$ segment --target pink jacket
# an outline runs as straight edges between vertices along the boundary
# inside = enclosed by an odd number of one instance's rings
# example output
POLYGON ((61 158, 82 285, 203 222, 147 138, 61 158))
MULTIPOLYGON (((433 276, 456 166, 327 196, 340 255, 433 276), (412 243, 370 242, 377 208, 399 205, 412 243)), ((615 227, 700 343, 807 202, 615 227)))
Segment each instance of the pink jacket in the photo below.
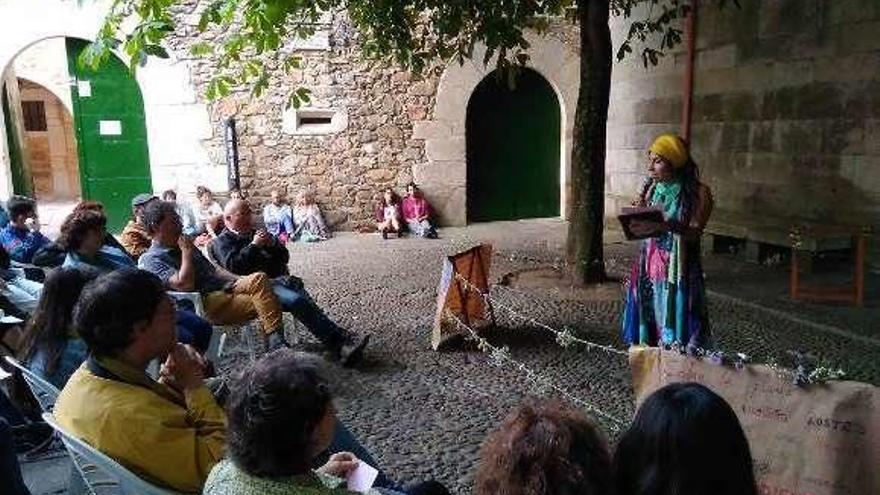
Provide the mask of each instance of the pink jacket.
POLYGON ((405 220, 412 219, 418 219, 422 217, 430 217, 431 213, 431 208, 429 203, 422 197, 418 197, 406 196, 402 202, 402 215, 405 220))

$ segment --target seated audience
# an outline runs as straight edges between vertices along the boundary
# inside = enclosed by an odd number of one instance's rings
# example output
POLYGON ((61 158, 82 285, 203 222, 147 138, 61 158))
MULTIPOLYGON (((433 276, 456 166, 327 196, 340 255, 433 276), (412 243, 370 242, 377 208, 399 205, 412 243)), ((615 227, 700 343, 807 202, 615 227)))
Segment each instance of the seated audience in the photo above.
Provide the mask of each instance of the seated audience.
POLYGON ((79 337, 72 326, 72 315, 74 307, 85 285, 93 277, 79 270, 59 268, 52 271, 47 277, 37 310, 28 325, 21 354, 22 360, 29 369, 60 389, 64 387, 69 378, 86 359, 88 350, 85 343, 79 337))
POLYGON ((304 191, 297 196, 297 201, 292 210, 293 220, 295 227, 295 233, 294 237, 301 241, 308 242, 324 240, 328 239, 331 235, 322 215, 320 208, 315 201, 313 196, 310 192, 304 191))
POLYGON ((176 342, 174 305, 157 277, 145 271, 123 268, 101 276, 86 286, 74 311, 74 328, 89 347, 89 358, 70 378, 57 400, 54 412, 60 425, 67 430, 151 482, 181 492, 200 492, 206 477, 215 464, 223 458, 226 440, 225 414, 203 382, 205 364, 194 349, 176 342), (159 382, 146 375, 148 364, 155 359, 165 360, 159 382))
POLYGON ((213 192, 205 186, 198 186, 196 191, 197 203, 194 210, 196 221, 196 229, 204 234, 200 235, 195 241, 196 245, 201 246, 207 245, 222 229, 222 209, 218 202, 214 199, 213 192))
POLYGON ((124 228, 121 237, 121 242, 127 252, 136 260, 145 252, 149 249, 151 242, 148 234, 143 224, 142 217, 144 209, 150 204, 160 199, 150 194, 139 194, 132 199, 132 205, 133 217, 124 228))
MULTIPOLYGON (((346 494, 345 479, 362 461, 376 467, 375 461, 359 458, 349 452, 337 452, 330 456, 328 462, 315 469, 315 465, 332 443, 337 422, 329 385, 313 358, 287 350, 277 350, 248 367, 232 385, 226 407, 228 422, 228 457, 213 468, 204 487, 204 495, 251 495, 346 494)), ((444 494, 449 493, 435 482, 405 491, 412 494, 444 494)), ((378 478, 375 486, 389 488, 389 482, 378 478)), ((377 489, 370 489, 367 494, 378 494, 377 489)))
POLYGON ((29 198, 16 196, 9 200, 8 205, 10 217, 10 223, 0 231, 0 244, 7 252, 11 259, 20 263, 30 264, 39 249, 51 242, 39 230, 39 222, 37 218, 35 202, 29 198))
MULTIPOLYGON (((102 203, 95 201, 82 201, 76 205, 71 213, 61 225, 59 238, 39 250, 34 257, 32 264, 43 267, 58 267, 63 264, 67 254, 67 248, 64 244, 65 225, 68 219, 82 211, 95 211, 105 215, 105 211, 102 203)), ((113 235, 107 232, 103 244, 117 249, 128 254, 123 246, 113 235)))
MULTIPOLYGON (((71 216, 65 223, 65 243, 70 249, 63 267, 93 272, 99 274, 125 267, 133 268, 137 265, 125 252, 101 243, 106 234, 106 218, 101 212, 85 211, 71 216)), ((178 342, 186 344, 190 344, 203 354, 208 348, 213 331, 212 325, 195 313, 189 300, 177 301, 177 320, 178 342)))
POLYGON ((195 215, 191 206, 185 202, 177 202, 177 194, 174 190, 170 189, 162 192, 162 200, 174 204, 181 219, 182 223, 183 234, 189 236, 195 236, 203 233, 205 231, 199 229, 195 215))
POLYGON ((377 223, 377 228, 383 239, 386 239, 389 232, 399 235, 401 231, 401 226, 402 216, 400 206, 400 198, 391 188, 387 188, 380 199, 375 211, 375 216, 377 223))
POLYGON ((3 299, 0 309, 18 318, 26 320, 36 309, 43 285, 41 283, 30 280, 23 276, 20 268, 13 269, 8 253, 0 246, 0 295, 3 299))
POLYGON ((431 211, 430 205, 422 195, 416 184, 411 182, 407 187, 407 195, 402 201, 401 206, 402 216, 408 227, 409 231, 418 236, 428 238, 437 238, 436 230, 430 221, 431 211))
POLYGON ((370 336, 356 336, 336 325, 314 302, 297 277, 286 276, 288 272, 289 253, 286 247, 264 230, 254 230, 250 205, 244 200, 231 200, 226 206, 224 213, 225 229, 210 246, 211 254, 223 268, 236 275, 247 276, 262 273, 270 278, 270 286, 282 308, 295 316, 317 337, 345 363, 352 363, 359 358, 370 336))
POLYGON ((278 190, 271 190, 270 202, 265 205, 263 209, 263 222, 267 231, 278 240, 283 243, 293 240, 293 236, 296 228, 294 224, 290 206, 286 204, 282 196, 278 190))
POLYGON ((86 210, 71 214, 64 222, 61 232, 63 243, 67 248, 65 260, 62 266, 66 268, 78 268, 84 270, 95 270, 100 273, 124 267, 134 267, 135 263, 128 253, 122 249, 105 244, 105 240, 108 234, 106 230, 107 219, 103 212, 86 210))
POLYGON ((614 456, 613 472, 616 495, 757 495, 752 459, 746 437, 734 412, 725 400, 699 383, 674 383, 657 390, 642 403, 629 430, 622 436, 614 456))
POLYGON ((508 415, 501 427, 487 438, 482 447, 475 485, 476 495, 610 495, 610 456, 606 443, 595 426, 579 411, 555 402, 521 405, 508 415))

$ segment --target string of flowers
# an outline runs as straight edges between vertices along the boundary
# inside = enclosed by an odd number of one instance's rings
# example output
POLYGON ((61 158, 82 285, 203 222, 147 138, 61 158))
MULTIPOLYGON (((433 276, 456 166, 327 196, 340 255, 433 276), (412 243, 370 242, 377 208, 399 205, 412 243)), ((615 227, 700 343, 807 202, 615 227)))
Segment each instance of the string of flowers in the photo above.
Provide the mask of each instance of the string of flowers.
MULTIPOLYGON (((568 327, 558 330, 531 317, 520 313, 511 307, 490 296, 488 292, 477 287, 459 273, 455 273, 455 277, 468 289, 477 293, 486 303, 503 310, 520 320, 552 333, 555 337, 556 343, 562 347, 578 344, 584 345, 588 351, 596 349, 611 355, 628 356, 628 352, 611 346, 597 343, 575 336, 568 327)), ((796 370, 781 366, 775 357, 769 356, 762 363, 772 370, 777 376, 794 384, 800 386, 842 379, 846 374, 841 368, 833 367, 825 360, 820 360, 818 365, 812 367, 806 355, 798 351, 788 351, 795 358, 796 370)), ((748 354, 718 349, 705 349, 693 346, 684 346, 679 343, 662 345, 666 349, 688 354, 705 359, 714 364, 730 366, 740 370, 753 361, 748 354)))
POLYGON ((534 318, 523 314, 489 296, 488 292, 483 291, 474 285, 459 273, 455 273, 455 277, 460 281, 470 290, 474 291, 483 299, 485 303, 504 310, 513 316, 525 322, 545 330, 551 333, 555 336, 556 343, 562 347, 567 347, 576 344, 584 345, 589 350, 599 350, 611 355, 627 357, 629 352, 607 345, 601 344, 580 338, 574 335, 568 327, 558 330, 537 320, 534 318))
POLYGON ((527 380, 536 385, 544 392, 549 389, 582 408, 607 424, 607 426, 615 432, 619 432, 622 427, 626 426, 626 422, 604 411, 597 406, 576 396, 566 389, 558 385, 551 380, 541 375, 523 363, 513 358, 508 347, 496 347, 478 334, 476 330, 466 324, 452 311, 447 310, 445 314, 449 320, 453 321, 459 329, 465 331, 468 339, 476 342, 479 350, 488 354, 493 364, 497 366, 502 366, 506 363, 511 364, 518 371, 525 375, 527 380))

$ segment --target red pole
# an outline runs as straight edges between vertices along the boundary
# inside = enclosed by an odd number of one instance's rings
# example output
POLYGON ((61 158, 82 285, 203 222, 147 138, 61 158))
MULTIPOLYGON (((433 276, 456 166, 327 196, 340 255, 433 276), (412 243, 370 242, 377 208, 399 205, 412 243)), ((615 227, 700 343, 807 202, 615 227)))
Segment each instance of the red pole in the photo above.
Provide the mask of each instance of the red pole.
POLYGON ((686 18, 685 33, 687 44, 687 50, 686 65, 683 86, 683 107, 681 127, 681 136, 686 142, 690 143, 693 106, 694 61, 695 59, 696 29, 697 25, 696 21, 698 6, 698 0, 690 0, 690 12, 686 18))

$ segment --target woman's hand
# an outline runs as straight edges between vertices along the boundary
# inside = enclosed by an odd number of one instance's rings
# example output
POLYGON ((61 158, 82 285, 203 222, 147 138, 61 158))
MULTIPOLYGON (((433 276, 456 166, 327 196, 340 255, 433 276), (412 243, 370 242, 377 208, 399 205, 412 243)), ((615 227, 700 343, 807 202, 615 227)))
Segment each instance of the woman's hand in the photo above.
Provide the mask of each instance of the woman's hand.
POLYGON ((356 469, 358 467, 359 461, 352 453, 346 452, 341 452, 331 455, 327 463, 316 470, 319 471, 318 472, 344 479, 348 477, 349 473, 356 469))

